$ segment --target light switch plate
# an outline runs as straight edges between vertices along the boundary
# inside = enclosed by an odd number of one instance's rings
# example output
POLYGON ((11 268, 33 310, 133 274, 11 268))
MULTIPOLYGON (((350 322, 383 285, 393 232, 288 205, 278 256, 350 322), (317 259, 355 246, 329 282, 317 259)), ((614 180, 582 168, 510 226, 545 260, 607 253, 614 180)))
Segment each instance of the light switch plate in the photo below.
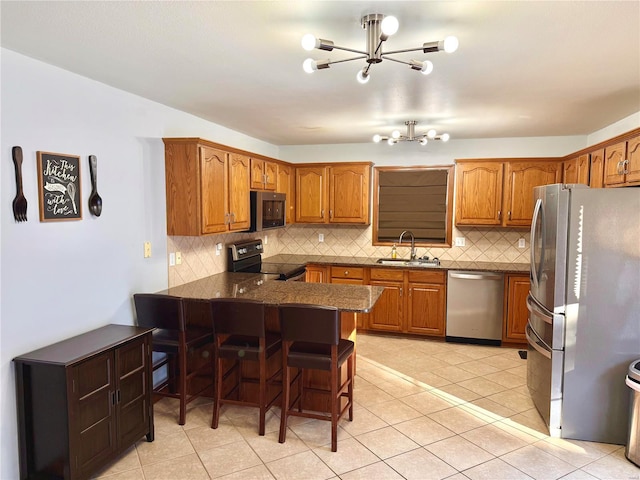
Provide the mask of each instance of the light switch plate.
POLYGON ((518 242, 518 248, 524 248, 526 247, 526 243, 525 238, 520 238, 518 242))
POLYGON ((318 236, 318 240, 320 243, 324 242, 324 234, 320 233, 318 236))
POLYGON ((455 237, 455 246, 465 247, 465 237, 455 237))
POLYGON ((171 252, 170 254, 169 252, 169 266, 175 266, 176 259, 175 258, 175 253, 171 252))
POLYGON ((144 243, 144 258, 148 258, 151 257, 151 242, 147 241, 145 242, 144 243))

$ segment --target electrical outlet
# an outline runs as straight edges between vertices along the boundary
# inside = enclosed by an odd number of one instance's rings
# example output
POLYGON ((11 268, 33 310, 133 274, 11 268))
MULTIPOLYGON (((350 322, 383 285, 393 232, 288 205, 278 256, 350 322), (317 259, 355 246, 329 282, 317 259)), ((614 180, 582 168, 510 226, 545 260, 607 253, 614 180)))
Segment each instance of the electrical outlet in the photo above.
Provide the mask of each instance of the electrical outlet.
POLYGON ((525 238, 520 238, 518 242, 518 248, 524 248, 526 247, 526 243, 525 238))
POLYGON ((176 252, 175 255, 175 261, 177 265, 180 265, 182 263, 182 259, 181 252, 176 252))
POLYGON ((457 246, 464 247, 466 242, 465 241, 465 237, 455 237, 455 246, 457 246))
POLYGON ((268 243, 268 236, 266 235, 265 234, 264 239, 263 241, 266 246, 268 243))
POLYGON ((151 257, 151 242, 147 242, 149 241, 145 242, 144 243, 144 258, 148 258, 151 257))
POLYGON ((319 243, 325 242, 324 241, 324 234, 320 233, 318 236, 318 239, 319 243))
POLYGON ((171 252, 170 254, 169 252, 169 266, 175 266, 176 259, 175 258, 175 253, 171 252))
POLYGON ((215 254, 216 256, 220 256, 221 252, 223 246, 222 243, 217 243, 215 247, 215 254))

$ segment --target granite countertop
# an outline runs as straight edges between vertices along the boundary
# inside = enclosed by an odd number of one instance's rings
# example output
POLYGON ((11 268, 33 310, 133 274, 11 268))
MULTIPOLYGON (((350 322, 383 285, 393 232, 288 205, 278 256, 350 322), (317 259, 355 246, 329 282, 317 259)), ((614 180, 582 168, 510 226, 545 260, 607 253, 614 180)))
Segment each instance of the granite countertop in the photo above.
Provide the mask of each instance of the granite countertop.
POLYGON ((231 298, 243 298, 262 301, 270 305, 277 305, 291 303, 301 303, 334 307, 342 311, 359 312, 369 312, 373 307, 383 291, 385 287, 278 281, 269 275, 225 272, 161 291, 156 293, 195 299, 231 298))
POLYGON ((439 267, 392 266, 377 264, 377 258, 365 257, 340 256, 279 254, 263 259, 263 261, 273 263, 306 264, 320 264, 344 266, 350 266, 395 268, 416 269, 451 270, 490 271, 509 273, 529 273, 529 263, 474 262, 458 261, 450 261, 442 260, 439 267))

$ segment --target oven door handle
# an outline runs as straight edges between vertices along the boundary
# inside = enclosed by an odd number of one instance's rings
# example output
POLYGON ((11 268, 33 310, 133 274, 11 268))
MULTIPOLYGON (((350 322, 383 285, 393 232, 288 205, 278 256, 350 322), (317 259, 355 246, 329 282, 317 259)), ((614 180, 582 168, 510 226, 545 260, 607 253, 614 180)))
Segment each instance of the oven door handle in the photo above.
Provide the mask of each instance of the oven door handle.
POLYGON ((551 360, 551 352, 539 345, 539 343, 533 338, 538 336, 534 334, 529 324, 527 324, 525 331, 525 334, 528 344, 538 352, 547 358, 551 360))

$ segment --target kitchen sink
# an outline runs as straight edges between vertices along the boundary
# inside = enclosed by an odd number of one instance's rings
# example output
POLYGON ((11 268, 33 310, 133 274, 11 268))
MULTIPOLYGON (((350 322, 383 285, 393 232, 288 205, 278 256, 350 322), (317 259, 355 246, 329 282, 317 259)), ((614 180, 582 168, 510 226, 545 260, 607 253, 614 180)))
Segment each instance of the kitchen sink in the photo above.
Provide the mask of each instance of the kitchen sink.
POLYGON ((399 266, 422 267, 437 267, 441 264, 437 258, 429 259, 413 259, 415 260, 398 259, 382 258, 377 260, 377 264, 392 266, 399 266))

